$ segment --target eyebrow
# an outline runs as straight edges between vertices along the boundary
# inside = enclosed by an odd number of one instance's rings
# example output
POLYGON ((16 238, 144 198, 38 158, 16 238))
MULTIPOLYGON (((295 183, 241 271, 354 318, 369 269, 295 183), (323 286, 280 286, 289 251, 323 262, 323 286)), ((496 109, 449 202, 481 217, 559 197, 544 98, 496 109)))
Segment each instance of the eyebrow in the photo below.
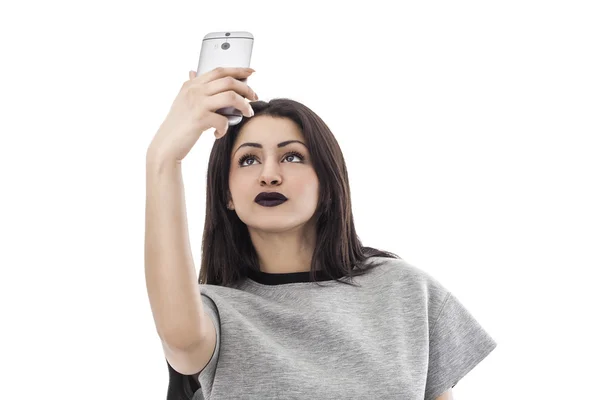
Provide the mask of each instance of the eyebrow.
MULTIPOLYGON (((237 148, 233 154, 237 153, 238 150, 243 147, 248 147, 263 148, 262 144, 258 143, 250 142, 248 142, 241 145, 237 148)), ((280 143, 276 146, 279 148, 286 146, 292 143, 299 143, 307 147, 304 143, 298 140, 289 140, 280 143)))

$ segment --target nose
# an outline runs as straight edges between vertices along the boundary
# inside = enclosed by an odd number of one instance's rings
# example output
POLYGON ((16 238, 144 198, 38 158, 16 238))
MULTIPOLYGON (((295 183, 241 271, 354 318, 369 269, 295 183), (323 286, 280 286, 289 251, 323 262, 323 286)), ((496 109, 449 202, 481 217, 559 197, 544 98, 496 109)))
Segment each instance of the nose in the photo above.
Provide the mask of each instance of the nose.
POLYGON ((270 175, 264 174, 262 174, 260 179, 261 181, 261 185, 277 185, 281 183, 281 177, 278 175, 268 174, 270 175))
POLYGON ((276 185, 280 184, 282 179, 278 166, 272 166, 273 163, 265 162, 264 167, 261 172, 260 179, 261 185, 276 185))

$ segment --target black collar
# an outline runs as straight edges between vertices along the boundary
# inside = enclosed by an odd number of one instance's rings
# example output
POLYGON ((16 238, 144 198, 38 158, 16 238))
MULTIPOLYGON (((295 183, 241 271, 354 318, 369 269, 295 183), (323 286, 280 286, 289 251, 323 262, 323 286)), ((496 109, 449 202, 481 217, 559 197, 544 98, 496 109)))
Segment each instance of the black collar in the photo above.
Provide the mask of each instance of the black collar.
MULTIPOLYGON (((270 273, 248 269, 248 278, 258 283, 266 285, 277 285, 290 283, 307 282, 311 282, 310 277, 310 272, 280 273, 270 273)), ((316 273, 316 281, 328 281, 333 279, 322 272, 322 271, 318 270, 316 273)))

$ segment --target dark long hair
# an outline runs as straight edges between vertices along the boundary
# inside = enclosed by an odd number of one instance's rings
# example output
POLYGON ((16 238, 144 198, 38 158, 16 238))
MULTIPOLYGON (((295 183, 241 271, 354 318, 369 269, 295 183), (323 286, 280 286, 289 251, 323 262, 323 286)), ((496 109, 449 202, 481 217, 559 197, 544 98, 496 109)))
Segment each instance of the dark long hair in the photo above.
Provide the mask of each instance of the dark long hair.
MULTIPOLYGON (((321 118, 305 105, 291 99, 279 98, 268 102, 258 101, 250 103, 256 116, 264 115, 279 118, 288 118, 297 124, 304 136, 319 183, 320 191, 318 205, 315 214, 317 233, 316 245, 311 262, 310 279, 317 284, 316 275, 317 269, 330 278, 344 284, 355 285, 339 278, 360 276, 383 263, 365 263, 370 257, 402 258, 393 253, 363 246, 356 232, 353 219, 348 175, 342 152, 333 134, 321 118)), ((230 193, 228 188, 231 149, 241 129, 249 119, 244 117, 239 124, 230 126, 225 136, 215 141, 210 155, 207 174, 206 213, 202 244, 201 266, 198 283, 232 287, 246 277, 249 269, 260 271, 257 255, 252 244, 247 227, 239 218, 236 212, 227 208, 230 193)), ((189 400, 199 386, 190 376, 182 375, 168 365, 170 377, 167 400, 189 400)))

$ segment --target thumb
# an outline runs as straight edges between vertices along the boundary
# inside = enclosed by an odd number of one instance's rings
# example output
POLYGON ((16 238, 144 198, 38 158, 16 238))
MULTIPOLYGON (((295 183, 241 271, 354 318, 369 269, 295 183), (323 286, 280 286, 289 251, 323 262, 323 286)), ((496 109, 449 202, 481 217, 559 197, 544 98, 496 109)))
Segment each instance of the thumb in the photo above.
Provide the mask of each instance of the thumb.
POLYGON ((194 71, 189 71, 188 76, 189 74, 189 78, 190 80, 195 78, 196 76, 196 72, 194 71))

